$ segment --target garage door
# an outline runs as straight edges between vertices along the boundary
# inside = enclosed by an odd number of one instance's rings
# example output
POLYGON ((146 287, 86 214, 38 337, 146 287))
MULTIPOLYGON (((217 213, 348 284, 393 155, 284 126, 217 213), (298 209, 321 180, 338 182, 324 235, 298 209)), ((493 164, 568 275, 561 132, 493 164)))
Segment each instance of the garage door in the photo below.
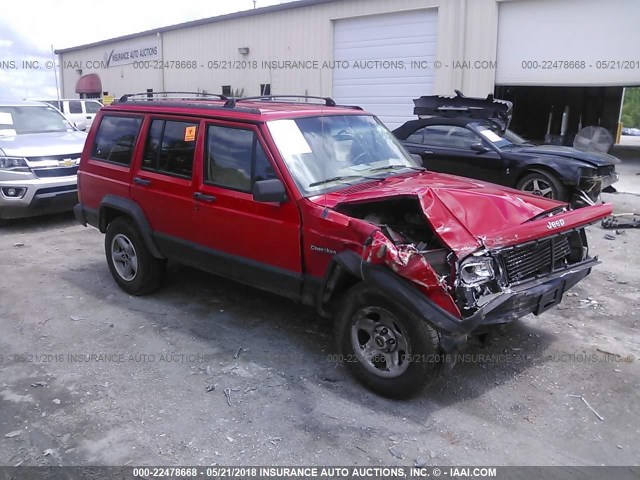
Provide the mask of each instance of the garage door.
POLYGON ((390 128, 395 128, 413 117, 413 98, 434 93, 434 68, 412 68, 412 62, 428 62, 432 65, 436 57, 437 9, 430 9, 337 20, 334 25, 334 61, 343 67, 333 69, 333 88, 332 95, 338 103, 359 105, 378 116, 390 128))
POLYGON ((519 0, 499 3, 499 16, 496 85, 615 86, 640 85, 640 30, 638 23, 640 16, 640 2, 636 0, 562 0, 519 0))

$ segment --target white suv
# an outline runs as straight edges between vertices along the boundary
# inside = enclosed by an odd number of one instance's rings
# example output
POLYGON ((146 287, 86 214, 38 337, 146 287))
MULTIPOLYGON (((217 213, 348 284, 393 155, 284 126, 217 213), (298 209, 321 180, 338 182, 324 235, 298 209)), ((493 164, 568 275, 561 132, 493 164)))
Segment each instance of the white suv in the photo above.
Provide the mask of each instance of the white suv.
POLYGON ((103 105, 102 103, 94 99, 61 99, 59 100, 38 100, 49 104, 55 107, 59 110, 72 122, 83 131, 82 124, 86 125, 86 130, 91 126, 96 115, 99 110, 103 105))
POLYGON ((79 161, 87 134, 76 129, 56 108, 43 103, 22 101, 0 102, 0 220, 71 210, 77 202, 77 173, 79 161))

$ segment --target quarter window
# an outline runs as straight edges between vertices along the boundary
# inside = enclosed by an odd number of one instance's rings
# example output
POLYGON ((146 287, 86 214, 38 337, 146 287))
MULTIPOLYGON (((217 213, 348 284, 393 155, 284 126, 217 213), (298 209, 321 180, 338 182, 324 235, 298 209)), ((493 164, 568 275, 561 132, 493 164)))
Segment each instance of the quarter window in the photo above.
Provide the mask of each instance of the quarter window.
POLYGON ((156 119, 152 121, 147 140, 143 161, 142 169, 191 179, 198 123, 188 122, 161 120, 156 119))
POLYGON ((249 130, 210 125, 207 131, 207 151, 204 178, 207 183, 242 191, 250 192, 255 181, 277 178, 274 170, 269 161, 265 152, 253 131, 249 130))
POLYGON ((92 158, 98 159, 123 165, 130 165, 134 146, 142 121, 140 118, 132 117, 110 116, 105 116, 100 123, 94 144, 92 154, 92 158))

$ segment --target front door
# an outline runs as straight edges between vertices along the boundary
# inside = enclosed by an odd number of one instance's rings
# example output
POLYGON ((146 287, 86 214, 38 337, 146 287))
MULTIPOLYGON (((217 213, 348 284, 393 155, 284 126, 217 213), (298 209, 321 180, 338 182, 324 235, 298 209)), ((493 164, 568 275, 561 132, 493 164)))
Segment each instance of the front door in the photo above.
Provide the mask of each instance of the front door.
POLYGON ((210 257, 210 269, 242 282, 295 298, 299 297, 302 275, 300 235, 301 224, 299 210, 291 199, 280 204, 253 201, 252 192, 255 181, 279 178, 279 174, 257 127, 227 122, 212 122, 205 125, 202 170, 198 172, 199 181, 194 196, 196 207, 194 215, 199 243, 210 257))

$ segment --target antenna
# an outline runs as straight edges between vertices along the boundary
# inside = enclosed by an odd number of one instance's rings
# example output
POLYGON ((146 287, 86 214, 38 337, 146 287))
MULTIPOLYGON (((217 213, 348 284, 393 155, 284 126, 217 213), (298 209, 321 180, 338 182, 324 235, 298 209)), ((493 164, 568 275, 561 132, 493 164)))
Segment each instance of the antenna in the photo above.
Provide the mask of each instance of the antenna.
MULTIPOLYGON (((324 132, 324 106, 321 106, 321 115, 320 119, 321 123, 321 132, 323 144, 323 150, 327 151, 326 150, 326 138, 324 132)), ((323 204, 324 208, 322 215, 324 217, 326 217, 328 213, 327 210, 327 198, 326 185, 325 183, 324 198, 323 204)), ((322 69, 318 69, 319 75, 320 96, 323 97, 322 69)), ((327 180, 327 163, 326 160, 323 164, 323 180, 327 180)))
POLYGON ((253 8, 256 9, 256 6, 257 0, 253 0, 253 8))

